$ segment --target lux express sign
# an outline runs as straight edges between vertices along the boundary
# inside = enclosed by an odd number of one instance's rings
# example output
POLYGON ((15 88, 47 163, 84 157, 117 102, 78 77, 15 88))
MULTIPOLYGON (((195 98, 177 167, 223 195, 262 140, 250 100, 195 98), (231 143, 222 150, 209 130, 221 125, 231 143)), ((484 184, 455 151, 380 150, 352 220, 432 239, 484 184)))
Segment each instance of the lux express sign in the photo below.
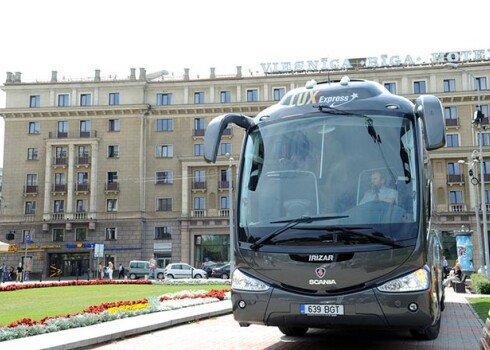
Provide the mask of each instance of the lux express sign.
MULTIPOLYGON (((262 69, 264 73, 275 73, 296 72, 309 71, 332 70, 342 69, 383 67, 392 66, 411 66, 426 63, 422 58, 408 54, 406 55, 383 55, 371 57, 350 59, 326 58, 302 61, 270 62, 260 63, 262 69)), ((440 64, 459 62, 482 61, 490 59, 490 49, 482 49, 478 50, 473 50, 450 52, 437 52, 430 55, 430 63, 440 64)))

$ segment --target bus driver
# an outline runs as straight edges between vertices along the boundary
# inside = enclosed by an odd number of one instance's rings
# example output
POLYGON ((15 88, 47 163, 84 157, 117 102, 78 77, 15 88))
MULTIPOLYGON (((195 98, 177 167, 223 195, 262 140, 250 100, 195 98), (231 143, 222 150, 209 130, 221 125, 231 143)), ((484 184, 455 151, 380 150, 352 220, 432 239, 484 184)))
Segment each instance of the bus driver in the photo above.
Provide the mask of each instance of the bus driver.
POLYGON ((398 195, 396 190, 389 188, 385 186, 385 180, 381 172, 376 170, 371 173, 371 188, 366 192, 364 196, 361 200, 359 204, 364 204, 368 202, 377 201, 382 201, 391 204, 396 204, 398 195))

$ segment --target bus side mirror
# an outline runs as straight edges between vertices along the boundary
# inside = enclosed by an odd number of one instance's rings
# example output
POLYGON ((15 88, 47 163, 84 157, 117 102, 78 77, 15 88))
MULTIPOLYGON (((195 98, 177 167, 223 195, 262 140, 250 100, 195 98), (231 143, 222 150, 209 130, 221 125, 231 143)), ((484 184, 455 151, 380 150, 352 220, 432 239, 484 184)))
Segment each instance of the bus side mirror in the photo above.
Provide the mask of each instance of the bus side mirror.
POLYGON ((428 151, 437 149, 445 145, 445 127, 443 110, 441 102, 436 96, 430 95, 421 95, 416 101, 414 112, 417 117, 421 118, 424 126, 424 132, 426 148, 428 151))
POLYGON ((204 148, 204 159, 209 163, 215 163, 216 161, 218 149, 223 131, 225 130, 229 123, 233 123, 247 130, 253 125, 253 119, 244 115, 240 114, 235 114, 231 114, 221 115, 215 118, 211 121, 206 129, 205 133, 204 148))

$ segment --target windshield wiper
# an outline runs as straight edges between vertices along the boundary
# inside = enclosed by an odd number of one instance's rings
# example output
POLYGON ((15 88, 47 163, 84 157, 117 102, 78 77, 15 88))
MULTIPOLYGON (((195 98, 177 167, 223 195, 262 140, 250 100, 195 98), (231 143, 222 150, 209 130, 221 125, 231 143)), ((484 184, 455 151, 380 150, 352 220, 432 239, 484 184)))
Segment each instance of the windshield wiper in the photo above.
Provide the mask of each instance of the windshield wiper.
POLYGON ((269 241, 275 237, 301 223, 309 223, 317 221, 328 220, 349 217, 344 215, 342 216, 322 216, 318 217, 302 216, 298 218, 290 220, 286 220, 278 221, 271 222, 271 224, 278 223, 287 223, 283 226, 266 235, 251 245, 250 247, 252 250, 256 250, 261 247, 264 243, 269 241))
POLYGON ((347 227, 331 226, 327 226, 322 228, 330 232, 335 231, 339 231, 343 233, 365 237, 369 238, 381 243, 388 245, 392 247, 400 247, 400 245, 396 243, 393 239, 378 231, 366 232, 360 232, 359 230, 371 229, 371 227, 347 227))

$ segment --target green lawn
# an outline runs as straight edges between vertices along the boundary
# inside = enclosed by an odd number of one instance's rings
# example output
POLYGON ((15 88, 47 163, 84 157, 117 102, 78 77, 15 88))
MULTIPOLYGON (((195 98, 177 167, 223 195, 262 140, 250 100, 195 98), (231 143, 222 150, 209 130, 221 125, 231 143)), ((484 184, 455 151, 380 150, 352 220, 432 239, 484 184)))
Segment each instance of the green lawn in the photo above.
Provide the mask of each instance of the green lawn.
POLYGON ((483 322, 487 321, 485 320, 490 316, 488 315, 490 308, 490 297, 483 297, 479 298, 467 298, 470 304, 483 322))
POLYGON ((30 318, 34 320, 39 320, 47 316, 59 316, 71 313, 77 313, 90 306, 100 304, 105 302, 124 301, 128 301, 157 296, 168 293, 172 293, 184 290, 215 290, 229 289, 229 285, 151 285, 112 284, 108 285, 70 286, 63 287, 41 288, 27 289, 15 291, 4 292, 0 292, 0 303, 1 307, 0 316, 0 325, 5 325, 23 318, 30 318))

